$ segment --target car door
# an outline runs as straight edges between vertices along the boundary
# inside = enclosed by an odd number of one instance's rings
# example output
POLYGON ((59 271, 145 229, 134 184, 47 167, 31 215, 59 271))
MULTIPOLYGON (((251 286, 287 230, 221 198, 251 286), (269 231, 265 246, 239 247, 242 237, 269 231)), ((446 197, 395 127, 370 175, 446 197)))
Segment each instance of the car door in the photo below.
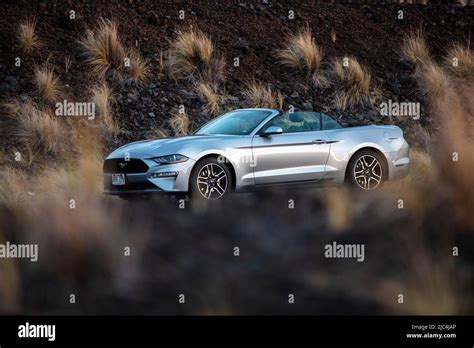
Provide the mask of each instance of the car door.
POLYGON ((321 130, 321 122, 319 112, 296 112, 289 113, 283 113, 270 120, 252 139, 252 150, 255 182, 257 185, 298 182, 302 181, 319 180, 324 176, 326 163, 328 158, 330 146, 326 132, 321 130), (283 133, 266 136, 262 135, 269 126, 277 126, 282 128, 283 133))

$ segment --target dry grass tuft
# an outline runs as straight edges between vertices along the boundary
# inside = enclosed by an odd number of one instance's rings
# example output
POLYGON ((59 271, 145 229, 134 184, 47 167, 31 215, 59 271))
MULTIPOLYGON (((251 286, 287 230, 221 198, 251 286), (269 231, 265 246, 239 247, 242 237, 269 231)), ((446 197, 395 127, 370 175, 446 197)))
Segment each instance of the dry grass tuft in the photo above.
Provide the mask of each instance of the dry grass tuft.
POLYGON ((83 48, 87 63, 93 67, 93 72, 97 74, 100 78, 104 78, 111 69, 120 70, 123 64, 125 55, 125 51, 120 40, 118 32, 118 27, 115 21, 105 20, 101 18, 98 22, 96 30, 94 31, 87 29, 85 36, 79 41, 83 48))
POLYGON ((433 101, 450 88, 451 83, 448 76, 445 72, 441 67, 434 63, 429 63, 420 70, 419 75, 420 91, 426 96, 428 100, 433 101))
POLYGON ((446 70, 449 74, 449 77, 453 80, 453 84, 455 89, 459 95, 461 104, 465 107, 465 112, 471 116, 468 122, 474 123, 474 98, 472 97, 474 94, 474 57, 469 46, 459 44, 455 44, 448 52, 444 61, 446 70))
POLYGON ((242 93, 247 100, 250 105, 254 107, 271 108, 276 108, 283 109, 284 98, 282 94, 278 91, 273 91, 271 87, 267 85, 253 81, 249 81, 246 85, 246 89, 242 93))
POLYGON ((150 73, 149 68, 146 62, 141 55, 139 51, 133 48, 129 48, 127 56, 130 60, 130 66, 128 67, 130 76, 137 82, 146 82, 150 73))
POLYGON ((279 57, 282 64, 294 68, 300 69, 306 72, 308 80, 310 80, 317 86, 323 87, 327 85, 327 81, 321 71, 321 63, 323 56, 323 52, 312 36, 309 28, 305 28, 303 31, 293 36, 289 36, 287 39, 287 43, 285 48, 277 52, 277 56, 279 57))
POLYGON ((428 47, 421 31, 419 30, 414 32, 409 33, 405 38, 402 47, 402 53, 403 57, 409 61, 414 64, 428 64, 431 60, 431 59, 428 47))
MULTIPOLYGON (((410 187, 410 185, 417 185, 418 187, 423 185, 432 184, 435 178, 435 174, 434 173, 435 169, 433 166, 432 160, 430 156, 430 152, 421 151, 413 148, 410 152, 411 164, 410 173, 405 180, 409 181, 409 185, 405 185, 405 187, 410 187)), ((430 137, 426 134, 423 134, 424 137, 430 137)), ((420 205, 423 205, 423 202, 420 202, 420 205)), ((423 141, 428 142, 424 138, 423 141)))
POLYGON ((353 57, 348 57, 346 67, 341 59, 334 59, 333 70, 333 75, 340 85, 339 89, 335 96, 335 104, 339 109, 344 110, 348 107, 352 107, 356 105, 362 105, 370 102, 370 91, 372 84, 372 78, 370 73, 353 57))
POLYGON ((114 118, 112 113, 111 102, 111 90, 106 83, 104 83, 94 87, 92 91, 93 97, 93 101, 96 106, 96 110, 100 119, 102 125, 106 131, 114 135, 116 135, 121 132, 121 128, 114 118))
POLYGON ((225 78, 225 62, 223 57, 213 57, 209 64, 205 65, 200 71, 199 80, 204 83, 209 84, 207 85, 213 86, 214 89, 218 89, 220 85, 224 82, 225 78))
POLYGON ((334 104, 338 110, 345 110, 351 105, 350 98, 349 94, 348 94, 343 91, 340 91, 336 92, 333 98, 334 100, 334 104))
POLYGON ((414 124, 411 130, 412 130, 414 138, 414 142, 425 152, 428 154, 432 153, 431 152, 431 148, 433 143, 433 140, 430 132, 419 123, 415 123, 417 124, 414 124))
POLYGON ((0 172, 0 182, 2 182, 2 185, 0 185, 0 205, 5 206, 12 209, 23 204, 28 198, 28 195, 26 189, 30 181, 24 171, 8 166, 4 166, 0 172))
POLYGON ((18 37, 22 47, 26 50, 30 50, 41 46, 41 43, 37 36, 35 32, 36 28, 36 20, 33 18, 28 18, 20 24, 19 29, 18 37))
POLYGON ((151 139, 158 138, 165 138, 170 137, 170 135, 168 131, 164 129, 160 128, 154 128, 148 133, 147 138, 153 138, 151 139))
POLYGON ((312 36, 310 30, 307 28, 297 35, 288 37, 288 42, 285 49, 279 51, 278 54, 283 64, 296 68, 303 67, 312 75, 319 67, 323 56, 322 51, 312 36))
POLYGON ((349 57, 347 61, 349 63, 345 67, 340 60, 336 60, 334 64, 334 69, 339 80, 344 83, 346 87, 355 88, 362 93, 366 93, 369 91, 371 84, 371 74, 358 62, 356 58, 349 57))
POLYGON ((202 100, 206 103, 205 108, 206 112, 213 115, 216 115, 221 111, 220 104, 222 101, 223 97, 219 95, 217 91, 213 87, 213 86, 206 83, 198 83, 197 90, 198 94, 202 100))
POLYGON ((169 123, 174 133, 174 135, 188 135, 190 131, 190 122, 189 117, 186 113, 180 112, 175 112, 172 117, 169 121, 169 123))
POLYGON ((464 80, 469 81, 474 81, 474 57, 469 47, 459 44, 455 44, 449 51, 445 59, 445 65, 448 70, 453 77, 464 80))
POLYGON ((18 127, 15 129, 14 134, 25 148, 32 153, 44 155, 60 155, 70 149, 69 137, 61 125, 57 117, 49 110, 45 111, 39 109, 37 105, 29 101, 24 103, 17 101, 13 101, 5 105, 10 116, 18 121, 18 127))
POLYGON ((214 46, 210 38, 202 32, 198 30, 191 30, 187 31, 179 31, 176 40, 170 44, 169 59, 168 63, 171 73, 179 77, 184 77, 188 78, 197 76, 201 81, 216 86, 224 80, 224 75, 225 63, 222 57, 216 56, 214 46))
POLYGON ((438 135, 437 144, 435 148, 436 152, 434 157, 439 180, 443 183, 444 190, 449 192, 449 196, 453 203, 459 206, 459 215, 463 218, 467 225, 474 226, 471 212, 474 208, 474 188, 471 183, 474 166, 474 161, 471 150, 473 145, 469 135, 473 133, 472 114, 472 103, 467 102, 473 98, 471 94, 467 99, 465 94, 458 91, 473 91, 472 83, 461 80, 452 80, 447 72, 431 60, 430 63, 423 65, 418 71, 418 80, 421 92, 426 96, 428 112, 438 124, 441 130, 438 135), (462 164, 453 160, 454 152, 462 160, 462 164))
POLYGON ((62 93, 60 86, 59 79, 54 73, 52 69, 48 68, 37 68, 35 71, 35 78, 34 78, 39 99, 45 102, 53 102, 57 101, 61 99, 62 93))
POLYGON ((179 31, 176 39, 171 46, 171 58, 173 59, 172 64, 176 72, 185 75, 191 75, 200 64, 205 65, 209 64, 214 52, 214 47, 212 42, 202 31, 189 30, 191 31, 179 31))

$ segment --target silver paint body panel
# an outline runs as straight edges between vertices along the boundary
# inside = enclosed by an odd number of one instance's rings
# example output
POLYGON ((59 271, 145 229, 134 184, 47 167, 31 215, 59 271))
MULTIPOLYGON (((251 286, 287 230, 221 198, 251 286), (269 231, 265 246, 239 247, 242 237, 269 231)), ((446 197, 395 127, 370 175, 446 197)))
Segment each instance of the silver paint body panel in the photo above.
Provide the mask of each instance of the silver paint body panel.
MULTIPOLYGON (((212 155, 227 161, 235 174, 235 191, 242 191, 266 185, 306 182, 318 184, 340 184, 344 182, 346 169, 350 159, 358 151, 364 148, 376 149, 385 157, 388 171, 387 179, 391 180, 405 176, 409 170, 409 147, 403 137, 403 132, 399 127, 390 125, 384 126, 373 125, 297 133, 286 133, 263 137, 256 133, 270 120, 281 113, 277 110, 265 109, 272 112, 250 135, 195 135, 134 142, 123 146, 112 152, 106 159, 138 158, 142 160, 150 167, 146 173, 134 174, 127 174, 127 182, 142 183, 152 183, 156 188, 144 192, 188 192, 190 176, 195 164, 205 156, 212 155), (174 154, 180 154, 189 157, 188 161, 175 164, 159 165, 150 158, 174 154), (177 177, 151 178, 151 174, 160 172, 177 172, 177 177)), ((117 192, 105 189, 105 193, 113 194, 134 193, 125 191, 117 192)), ((111 173, 104 173, 105 180, 109 177, 111 173)))

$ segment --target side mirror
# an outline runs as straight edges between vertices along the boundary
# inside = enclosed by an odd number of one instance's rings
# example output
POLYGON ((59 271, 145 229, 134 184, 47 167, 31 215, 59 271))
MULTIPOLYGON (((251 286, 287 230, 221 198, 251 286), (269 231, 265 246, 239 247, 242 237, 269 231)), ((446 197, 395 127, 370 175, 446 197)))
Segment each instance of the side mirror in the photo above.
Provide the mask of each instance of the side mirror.
POLYGON ((267 137, 273 135, 278 134, 282 134, 283 132, 282 128, 278 126, 270 126, 263 132, 261 136, 267 137))

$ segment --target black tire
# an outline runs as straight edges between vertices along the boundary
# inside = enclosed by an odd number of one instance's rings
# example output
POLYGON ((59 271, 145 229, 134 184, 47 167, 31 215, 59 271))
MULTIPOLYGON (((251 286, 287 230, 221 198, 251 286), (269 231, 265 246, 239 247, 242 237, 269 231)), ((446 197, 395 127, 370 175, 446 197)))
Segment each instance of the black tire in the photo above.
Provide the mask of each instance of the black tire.
POLYGON ((381 154, 374 150, 366 149, 367 150, 362 150, 353 155, 349 162, 346 173, 346 180, 349 184, 357 189, 364 191, 369 191, 377 189, 381 187, 386 179, 388 172, 385 164, 385 160, 381 154))
POLYGON ((206 201, 212 201, 225 199, 232 190, 232 176, 227 164, 217 160, 215 157, 208 157, 196 163, 191 174, 189 187, 191 198, 206 201), (198 175, 200 180, 198 181, 198 175))

